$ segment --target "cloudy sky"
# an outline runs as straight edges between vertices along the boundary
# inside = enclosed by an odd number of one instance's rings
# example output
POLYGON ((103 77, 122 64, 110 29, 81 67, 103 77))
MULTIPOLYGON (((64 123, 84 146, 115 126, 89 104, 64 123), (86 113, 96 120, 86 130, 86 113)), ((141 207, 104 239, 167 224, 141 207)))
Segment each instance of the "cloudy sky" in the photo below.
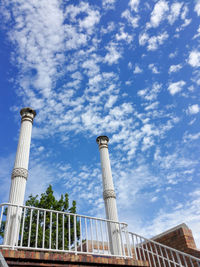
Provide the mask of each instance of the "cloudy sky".
POLYGON ((98 135, 107 135, 110 139, 109 150, 116 193, 120 221, 128 222, 130 231, 149 237, 184 222, 192 229, 198 247, 200 247, 200 123, 199 87, 200 83, 200 1, 182 0, 153 0, 149 1, 133 0, 71 1, 49 0, 1 0, 0 9, 0 86, 1 90, 0 107, 1 130, 0 135, 0 202, 8 201, 10 178, 15 156, 20 126, 20 109, 25 106, 30 106, 38 111, 34 123, 26 195, 42 193, 51 183, 57 197, 62 193, 68 192, 71 200, 77 200, 78 213, 105 217, 102 188, 99 151, 95 140, 98 135))

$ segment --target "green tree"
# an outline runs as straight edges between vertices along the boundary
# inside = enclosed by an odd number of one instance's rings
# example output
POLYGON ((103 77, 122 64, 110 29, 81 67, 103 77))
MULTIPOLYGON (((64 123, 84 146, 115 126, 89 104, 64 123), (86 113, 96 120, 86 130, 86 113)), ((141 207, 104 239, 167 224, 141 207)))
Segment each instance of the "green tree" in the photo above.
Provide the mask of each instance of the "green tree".
MULTIPOLYGON (((46 212, 28 208, 23 210, 21 216, 21 221, 19 237, 19 245, 41 248, 61 249, 68 250, 74 246, 75 237, 78 243, 80 235, 80 224, 78 218, 74 219, 74 216, 69 214, 63 214, 66 213, 76 213, 76 201, 73 201, 71 207, 69 207, 69 198, 67 193, 63 196, 62 194, 59 200, 56 199, 51 185, 50 184, 45 193, 42 193, 40 197, 37 194, 36 196, 30 195, 28 199, 24 205, 34 207, 50 210, 46 212), (60 211, 64 213, 59 213, 51 212, 52 210, 56 211, 60 211), (76 232, 74 228, 76 224, 76 232)), ((3 229, 1 229, 0 235, 3 236, 3 229)))

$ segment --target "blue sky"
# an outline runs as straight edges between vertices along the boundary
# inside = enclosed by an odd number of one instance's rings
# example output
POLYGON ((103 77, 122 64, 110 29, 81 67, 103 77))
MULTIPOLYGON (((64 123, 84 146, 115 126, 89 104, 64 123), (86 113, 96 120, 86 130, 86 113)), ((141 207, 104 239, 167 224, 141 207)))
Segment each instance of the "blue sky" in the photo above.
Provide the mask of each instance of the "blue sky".
POLYGON ((30 106, 38 111, 33 128, 29 169, 29 177, 27 182, 26 197, 31 194, 41 194, 51 183, 57 196, 68 191, 71 199, 77 200, 78 213, 105 217, 102 188, 99 152, 95 140, 98 135, 106 135, 110 138, 109 149, 118 207, 119 219, 128 223, 131 231, 150 237, 179 224, 184 222, 192 229, 198 248, 200 244, 200 171, 200 127, 199 121, 200 109, 199 96, 200 74, 199 70, 200 64, 200 1, 174 1, 108 0, 96 1, 20 0, 10 1, 2 0, 0 6, 1 25, 0 30, 0 85, 1 89, 0 108, 1 129, 0 134, 0 201, 8 201, 10 178, 15 156, 20 126, 19 110, 25 106, 30 106))

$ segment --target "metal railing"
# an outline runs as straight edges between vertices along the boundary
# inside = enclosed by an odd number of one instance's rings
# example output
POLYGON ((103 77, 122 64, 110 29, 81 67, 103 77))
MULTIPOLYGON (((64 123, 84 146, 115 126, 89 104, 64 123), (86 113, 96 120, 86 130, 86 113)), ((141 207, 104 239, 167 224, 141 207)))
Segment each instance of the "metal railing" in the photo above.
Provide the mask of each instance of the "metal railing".
POLYGON ((108 220, 64 212, 26 206, 16 205, 8 203, 4 203, 0 205, 0 232, 1 236, 0 241, 0 247, 6 248, 19 249, 46 251, 81 253, 111 256, 130 257, 130 250, 127 250, 128 244, 128 235, 127 224, 108 220), (113 240, 119 240, 113 243, 113 240), (113 232, 109 232, 111 228, 113 232))
POLYGON ((26 206, 16 205, 8 203, 0 204, 0 248, 4 248, 59 252, 69 252, 77 254, 83 254, 102 255, 127 258, 131 258, 143 261, 148 261, 150 267, 200 267, 200 259, 194 257, 190 255, 164 245, 136 234, 128 232, 127 224, 108 220, 64 212, 26 206))
POLYGON ((137 234, 133 233, 129 233, 130 239, 130 244, 132 255, 136 260, 145 260, 149 262, 149 266, 152 267, 158 266, 159 267, 175 267, 179 266, 184 267, 200 267, 200 259, 197 258, 185 253, 164 245, 152 240, 148 239, 145 238, 137 234))

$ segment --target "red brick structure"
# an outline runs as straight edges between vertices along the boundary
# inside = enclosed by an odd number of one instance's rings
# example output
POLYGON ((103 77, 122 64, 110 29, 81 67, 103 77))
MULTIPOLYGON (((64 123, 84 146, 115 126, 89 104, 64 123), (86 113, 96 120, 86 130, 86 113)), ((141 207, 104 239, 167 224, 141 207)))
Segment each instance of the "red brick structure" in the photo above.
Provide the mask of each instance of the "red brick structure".
POLYGON ((183 223, 156 236, 152 238, 151 239, 160 243, 176 249, 183 252, 187 253, 198 258, 200 258, 200 250, 198 249, 197 249, 193 236, 192 232, 188 227, 187 225, 183 223))

